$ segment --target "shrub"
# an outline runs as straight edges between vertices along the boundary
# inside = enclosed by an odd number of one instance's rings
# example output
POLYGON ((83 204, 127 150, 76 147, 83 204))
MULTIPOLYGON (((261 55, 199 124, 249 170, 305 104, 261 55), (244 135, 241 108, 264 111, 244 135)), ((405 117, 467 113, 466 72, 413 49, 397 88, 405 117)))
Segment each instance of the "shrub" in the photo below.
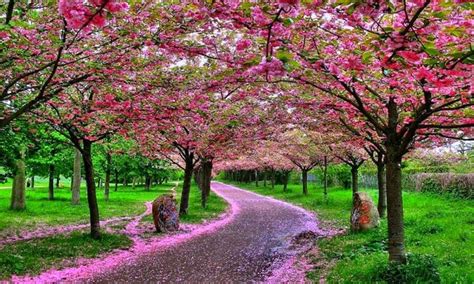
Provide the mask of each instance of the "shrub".
POLYGON ((423 173, 421 174, 417 174, 410 177, 413 186, 416 191, 427 192, 441 193, 442 194, 447 193, 458 197, 472 199, 474 198, 474 174, 465 174, 443 173, 423 173))
POLYGON ((389 263, 382 264, 373 280, 376 281, 385 281, 388 283, 440 283, 441 281, 437 267, 432 256, 428 255, 408 254, 407 264, 389 263))

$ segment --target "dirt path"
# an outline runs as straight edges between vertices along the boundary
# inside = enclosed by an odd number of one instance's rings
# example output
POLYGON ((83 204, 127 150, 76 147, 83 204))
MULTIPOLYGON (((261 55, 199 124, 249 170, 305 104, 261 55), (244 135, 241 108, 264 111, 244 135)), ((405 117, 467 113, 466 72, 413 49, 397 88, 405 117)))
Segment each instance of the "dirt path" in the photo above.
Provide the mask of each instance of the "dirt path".
POLYGON ((171 282, 202 283, 264 281, 281 267, 285 267, 284 263, 293 258, 298 249, 292 241, 296 235, 309 230, 318 233, 317 223, 312 215, 298 207, 219 183, 212 183, 213 191, 228 201, 232 206, 232 220, 220 228, 210 233, 201 234, 181 244, 162 248, 161 250, 145 253, 135 260, 114 269, 96 274, 91 281, 96 282, 171 282))

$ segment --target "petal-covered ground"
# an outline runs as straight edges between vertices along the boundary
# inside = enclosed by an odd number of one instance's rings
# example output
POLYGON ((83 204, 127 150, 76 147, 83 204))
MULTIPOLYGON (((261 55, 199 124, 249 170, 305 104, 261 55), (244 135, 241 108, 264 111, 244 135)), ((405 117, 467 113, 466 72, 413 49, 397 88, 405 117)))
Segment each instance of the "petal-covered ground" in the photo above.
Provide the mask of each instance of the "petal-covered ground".
POLYGON ((48 271, 37 277, 30 278, 26 277, 13 279, 14 281, 27 282, 85 281, 98 282, 207 282, 247 282, 251 281, 286 282, 301 282, 304 278, 304 272, 294 268, 302 265, 295 265, 300 254, 311 246, 315 237, 320 237, 332 234, 332 232, 320 230, 314 215, 296 206, 220 183, 212 183, 212 190, 230 203, 230 211, 223 217, 216 221, 186 229, 180 233, 149 239, 141 239, 135 230, 141 216, 132 221, 127 227, 130 231, 135 243, 132 249, 111 254, 102 259, 87 262, 78 267, 48 271))

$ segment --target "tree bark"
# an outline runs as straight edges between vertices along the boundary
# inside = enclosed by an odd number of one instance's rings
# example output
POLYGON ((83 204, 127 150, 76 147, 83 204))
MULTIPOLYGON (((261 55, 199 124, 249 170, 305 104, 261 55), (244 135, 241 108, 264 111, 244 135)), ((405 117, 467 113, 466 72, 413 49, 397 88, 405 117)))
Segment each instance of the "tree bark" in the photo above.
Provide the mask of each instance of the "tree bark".
POLYGON ((34 189, 35 187, 35 178, 34 174, 31 178, 31 189, 34 189))
POLYGON ((308 194, 307 182, 308 178, 308 170, 303 169, 302 172, 302 178, 303 190, 303 194, 306 195, 308 194))
POLYGON ((210 194, 211 189, 211 185, 212 171, 213 165, 212 160, 207 159, 203 159, 201 163, 201 183, 202 187, 201 192, 201 204, 203 208, 205 208, 207 203, 207 200, 210 194))
POLYGON ((266 169, 263 173, 263 184, 265 188, 267 185, 267 172, 266 169))
POLYGON ((110 187, 111 169, 112 158, 110 154, 111 153, 106 153, 106 166, 105 177, 104 196, 105 200, 108 201, 109 199, 110 191, 110 187))
POLYGON ((116 168, 114 172, 115 174, 115 186, 114 191, 116 192, 118 189, 118 171, 116 168))
POLYGON ((60 186, 60 177, 59 173, 56 177, 56 188, 59 188, 60 186))
POLYGON ((8 26, 12 18, 14 9, 15 0, 9 0, 7 10, 5 21, 5 24, 8 26))
POLYGON ((397 147, 389 145, 387 149, 386 179, 387 183, 386 187, 387 191, 387 206, 388 234, 388 242, 389 260, 400 263, 406 263, 406 256, 404 244, 403 206, 401 180, 401 157, 399 157, 397 147))
POLYGON ((384 217, 385 215, 386 210, 387 206, 386 190, 385 173, 385 165, 382 160, 382 162, 377 164, 377 171, 378 191, 378 210, 380 217, 384 217))
POLYGON ((258 170, 255 170, 255 186, 258 187, 259 185, 259 179, 258 170))
POLYGON ((272 167, 271 172, 271 188, 273 191, 275 184, 275 171, 272 167))
POLYGON ((289 178, 290 171, 284 171, 283 178, 283 191, 286 192, 287 190, 287 189, 289 178))
POLYGON ((189 152, 185 159, 185 163, 184 178, 181 199, 179 213, 181 216, 187 214, 189 205, 189 197, 191 185, 191 181, 193 172, 194 165, 193 164, 194 158, 194 154, 189 152))
POLYGON ((94 172, 91 153, 92 146, 92 142, 84 139, 83 146, 83 159, 85 172, 85 176, 87 188, 87 195, 88 203, 90 214, 90 231, 92 239, 100 239, 100 233, 99 210, 97 202, 96 191, 96 187, 94 179, 94 172))
POLYGON ((50 164, 49 167, 49 180, 48 195, 48 199, 50 200, 54 200, 54 178, 55 168, 54 164, 50 164))
POLYGON ((73 169, 73 174, 72 195, 72 205, 76 205, 80 204, 80 195, 81 175, 81 152, 77 149, 76 148, 75 153, 73 169))
POLYGON ((358 188, 358 166, 351 166, 351 175, 352 185, 352 189, 353 197, 359 191, 358 188))
POLYGON ((24 158, 24 153, 20 153, 19 158, 15 161, 14 170, 15 170, 12 188, 11 204, 10 208, 14 210, 23 210, 26 208, 25 201, 25 189, 26 173, 24 158))

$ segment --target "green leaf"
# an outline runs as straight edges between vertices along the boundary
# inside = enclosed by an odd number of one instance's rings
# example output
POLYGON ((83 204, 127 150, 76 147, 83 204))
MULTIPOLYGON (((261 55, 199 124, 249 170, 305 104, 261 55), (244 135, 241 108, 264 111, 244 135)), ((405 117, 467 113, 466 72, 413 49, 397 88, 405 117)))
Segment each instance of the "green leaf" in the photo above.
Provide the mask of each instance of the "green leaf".
POLYGON ((372 57, 372 52, 368 51, 367 51, 362 54, 362 61, 364 64, 368 64, 370 63, 373 56, 372 57))

